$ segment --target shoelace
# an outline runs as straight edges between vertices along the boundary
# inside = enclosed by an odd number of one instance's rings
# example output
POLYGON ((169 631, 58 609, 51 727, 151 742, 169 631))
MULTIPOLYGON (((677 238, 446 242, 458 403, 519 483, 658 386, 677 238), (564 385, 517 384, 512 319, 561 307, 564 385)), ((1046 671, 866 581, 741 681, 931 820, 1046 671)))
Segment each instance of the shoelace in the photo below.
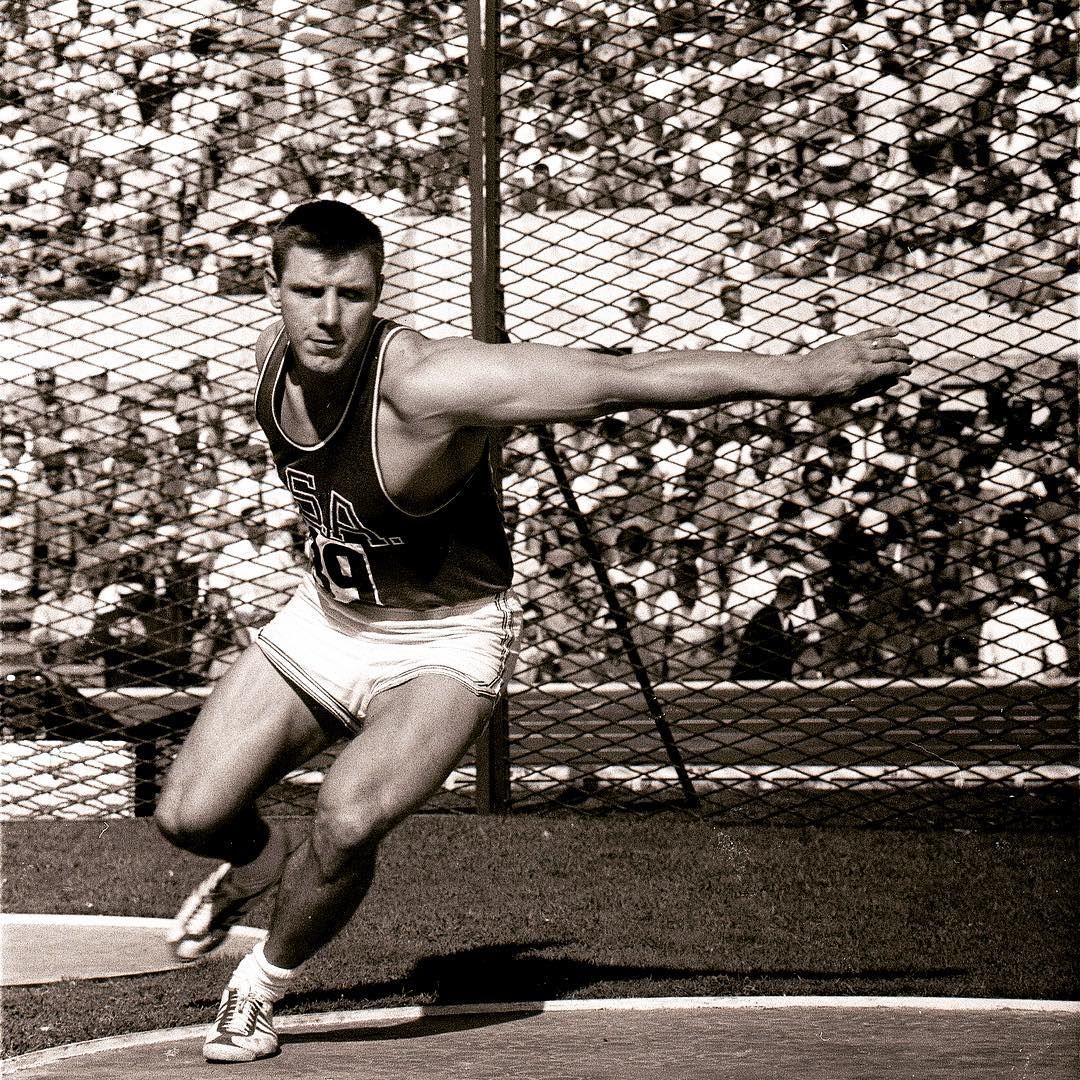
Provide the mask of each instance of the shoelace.
POLYGON ((256 1027, 259 1009, 261 1004, 257 999, 249 994, 242 994, 238 991, 230 992, 222 1006, 217 1026, 223 1031, 232 1035, 248 1036, 252 1034, 256 1027))

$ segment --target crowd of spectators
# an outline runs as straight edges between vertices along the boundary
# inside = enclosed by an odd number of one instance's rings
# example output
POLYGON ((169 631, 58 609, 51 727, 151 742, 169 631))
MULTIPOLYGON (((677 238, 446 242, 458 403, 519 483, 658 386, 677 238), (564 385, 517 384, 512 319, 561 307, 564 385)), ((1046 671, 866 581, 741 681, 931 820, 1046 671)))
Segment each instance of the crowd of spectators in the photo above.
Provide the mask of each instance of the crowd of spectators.
POLYGON ((105 683, 197 684, 217 677, 286 598, 302 572, 301 525, 290 497, 277 480, 266 449, 241 403, 237 407, 196 371, 174 375, 167 385, 134 386, 121 394, 107 392, 106 378, 58 387, 51 371, 40 371, 34 395, 7 404, 2 422, 0 582, 9 649, 20 640, 47 665, 90 666, 105 683))
MULTIPOLYGON (((1007 377, 973 392, 892 396, 861 409, 744 406, 659 419, 635 413, 557 432, 578 505, 601 544, 619 605, 607 601, 535 434, 522 432, 509 443, 506 499, 529 627, 518 676, 530 679, 628 678, 631 643, 656 677, 1012 676, 1078 670, 1073 602, 1078 531, 1075 390, 1067 370, 1034 386, 1007 377), (762 666, 762 639, 784 660, 781 668, 762 666)), ((740 290, 766 275, 896 274, 956 258, 985 270, 984 286, 1022 312, 1054 301, 1076 268, 1075 13, 1064 3, 967 0, 758 2, 506 0, 502 35, 504 203, 516 214, 722 206, 727 223, 699 283, 716 287, 720 311, 704 338, 735 348, 773 347, 747 321, 740 290)), ((466 197, 465 10, 452 2, 309 6, 292 3, 29 2, 11 6, 0 40, 0 317, 64 297, 118 299, 170 285, 205 293, 257 291, 265 223, 297 200, 331 193, 374 213, 452 213, 466 197)), ((97 663, 111 680, 202 681, 215 676, 280 602, 302 563, 300 528, 248 413, 194 368, 149 385, 111 392, 106 376, 61 387, 43 370, 33 396, 7 403, 1 424, 2 584, 8 611, 22 612, 26 641, 49 663, 97 663)), ((648 299, 638 295, 609 324, 617 347, 668 345, 648 299)), ((812 346, 836 328, 824 302, 816 321, 776 351, 812 346)))
POLYGON ((870 273, 890 275, 939 265, 984 270, 989 291, 1022 311, 1058 297, 1062 279, 1076 270, 1076 14, 1067 4, 945 0, 780 2, 711 5, 677 2, 613 13, 614 5, 584 3, 556 8, 511 5, 509 40, 519 34, 504 113, 507 201, 521 210, 719 205, 732 212, 732 235, 713 271, 736 280, 771 272, 799 277, 870 273))
POLYGON ((1076 610, 1077 538, 1076 390, 1073 371, 1063 364, 1060 376, 1021 389, 1009 374, 984 387, 938 397, 927 392, 885 397, 860 407, 752 406, 678 415, 637 425, 629 413, 586 427, 561 426, 556 443, 570 477, 570 493, 562 489, 535 433, 522 433, 511 443, 506 497, 513 523, 519 582, 530 623, 521 663, 546 680, 632 679, 621 622, 625 618, 653 679, 902 677, 1005 678, 1078 673, 1076 610), (599 542, 619 604, 613 609, 581 542, 570 499, 599 542))
MULTIPOLYGON (((509 212, 610 211, 625 207, 719 206, 728 210, 741 233, 712 269, 719 275, 893 273, 959 258, 987 275, 984 285, 1021 309, 1054 298, 1075 266, 1077 189, 1076 12, 1059 0, 734 0, 721 4, 692 0, 506 0, 501 35, 503 198, 509 212)), ((26 303, 66 296, 125 296, 162 280, 188 282, 208 291, 242 291, 258 279, 262 225, 295 201, 321 194, 344 195, 374 212, 440 214, 460 208, 467 195, 466 12, 455 0, 299 5, 290 0, 206 0, 182 5, 156 0, 22 0, 0 25, 0 271, 8 315, 26 303)))

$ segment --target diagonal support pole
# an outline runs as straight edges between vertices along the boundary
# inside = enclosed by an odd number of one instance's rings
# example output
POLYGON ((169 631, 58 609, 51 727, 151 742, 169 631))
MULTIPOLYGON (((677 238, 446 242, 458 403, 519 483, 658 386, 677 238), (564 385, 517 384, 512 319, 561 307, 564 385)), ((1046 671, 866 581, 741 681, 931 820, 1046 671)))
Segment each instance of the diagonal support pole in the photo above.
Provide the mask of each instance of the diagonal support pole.
POLYGON ((652 719, 657 729, 669 760, 674 766, 687 807, 696 808, 699 804, 698 797, 649 676, 632 634, 628 617, 620 599, 612 584, 598 547, 569 483, 564 465, 549 428, 538 428, 540 446, 553 472, 612 616, 652 719))

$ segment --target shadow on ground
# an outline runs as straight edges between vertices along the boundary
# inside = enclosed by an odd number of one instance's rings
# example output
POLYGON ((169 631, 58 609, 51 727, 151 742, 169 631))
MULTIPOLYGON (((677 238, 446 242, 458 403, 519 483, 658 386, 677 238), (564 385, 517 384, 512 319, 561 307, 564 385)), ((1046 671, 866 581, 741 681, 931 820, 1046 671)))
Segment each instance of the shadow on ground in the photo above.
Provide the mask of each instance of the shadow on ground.
POLYGON ((727 979, 740 984, 757 980, 809 983, 819 990, 824 986, 854 979, 882 982, 947 979, 968 974, 961 968, 897 968, 832 970, 685 968, 593 963, 544 954, 545 950, 564 949, 568 943, 556 940, 540 940, 532 942, 489 945, 420 959, 404 979, 299 993, 290 997, 290 1005, 300 1012, 307 1006, 367 1004, 373 1001, 403 1000, 441 1005, 457 1005, 499 1001, 539 1001, 585 994, 594 986, 610 983, 641 984, 647 997, 650 987, 670 980, 727 979))
POLYGON ((339 1028, 300 1033, 291 1032, 282 1036, 282 1043, 368 1042, 393 1041, 435 1036, 447 1033, 481 1029, 516 1022, 539 1015, 542 1010, 526 1010, 516 1013, 486 1013, 474 1015, 438 1016, 423 1016, 387 1026, 372 1026, 368 1024, 351 1025, 339 1028))

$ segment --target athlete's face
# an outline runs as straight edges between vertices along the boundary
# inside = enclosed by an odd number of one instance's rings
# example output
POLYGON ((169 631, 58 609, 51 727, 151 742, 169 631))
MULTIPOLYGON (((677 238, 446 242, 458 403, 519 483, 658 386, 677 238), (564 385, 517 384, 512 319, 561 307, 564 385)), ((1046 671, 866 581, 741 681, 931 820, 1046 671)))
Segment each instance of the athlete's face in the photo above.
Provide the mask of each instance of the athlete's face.
POLYGON ((382 286, 382 278, 374 252, 361 251, 335 256, 302 247, 293 247, 288 251, 280 279, 268 268, 266 280, 268 294, 283 318, 287 334, 300 368, 317 375, 332 375, 342 371, 363 345, 372 323, 382 286))

